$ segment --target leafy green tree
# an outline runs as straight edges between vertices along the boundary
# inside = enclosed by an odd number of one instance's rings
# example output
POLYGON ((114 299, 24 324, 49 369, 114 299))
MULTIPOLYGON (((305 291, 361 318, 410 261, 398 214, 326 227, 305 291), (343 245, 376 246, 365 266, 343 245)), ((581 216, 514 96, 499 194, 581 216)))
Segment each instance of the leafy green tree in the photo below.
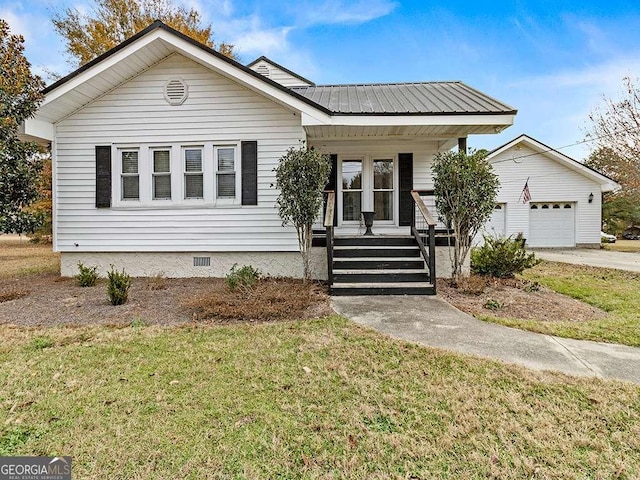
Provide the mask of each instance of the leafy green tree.
POLYGON ((458 282, 462 275, 463 264, 469 253, 471 246, 471 241, 490 217, 494 209, 499 186, 499 181, 490 164, 486 159, 486 152, 473 151, 470 153, 449 151, 438 153, 435 157, 432 167, 436 208, 442 221, 452 229, 456 244, 449 250, 452 262, 452 275, 454 282, 458 282))
POLYGON ((54 11, 52 21, 55 29, 65 40, 71 64, 77 67, 86 63, 109 50, 148 26, 155 20, 160 20, 175 29, 199 42, 217 50, 231 58, 236 58, 233 45, 223 42, 216 45, 213 40, 212 24, 204 24, 201 15, 196 9, 173 5, 171 0, 94 0, 93 10, 86 14, 81 12, 76 8, 69 7, 58 11, 54 11))
POLYGON ((38 154, 40 149, 37 144, 30 142, 21 142, 18 137, 19 126, 27 119, 34 115, 42 99, 41 89, 45 86, 40 77, 31 74, 30 65, 24 56, 24 40, 22 36, 11 34, 8 23, 0 18, 0 232, 9 233, 20 233, 33 232, 42 222, 41 215, 27 211, 27 207, 39 197, 38 180, 42 167, 42 161, 38 154))
POLYGON ((292 224, 296 229, 299 246, 303 261, 304 281, 311 279, 310 254, 313 235, 313 224, 322 208, 323 200, 323 192, 328 180, 330 169, 330 157, 302 144, 299 148, 291 147, 280 160, 279 166, 274 169, 276 176, 276 186, 280 191, 276 204, 279 211, 279 215, 283 221, 283 225, 292 224))

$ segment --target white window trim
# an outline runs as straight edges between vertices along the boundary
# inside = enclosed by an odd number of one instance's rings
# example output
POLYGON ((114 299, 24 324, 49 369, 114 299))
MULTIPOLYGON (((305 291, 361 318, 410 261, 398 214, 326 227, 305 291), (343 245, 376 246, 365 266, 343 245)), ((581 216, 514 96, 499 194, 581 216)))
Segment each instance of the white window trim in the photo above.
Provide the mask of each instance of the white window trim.
POLYGON ((187 204, 205 204, 207 200, 207 191, 211 186, 207 184, 205 171, 206 169, 206 154, 205 156, 206 149, 204 145, 193 144, 195 145, 185 145, 181 146, 181 152, 180 156, 181 166, 181 189, 180 202, 187 204), (186 178, 189 174, 194 175, 202 174, 203 178, 203 196, 199 198, 186 198, 186 178), (202 168, 201 173, 191 172, 186 172, 186 150, 201 150, 202 168))
MULTIPOLYGON (((237 141, 236 143, 218 143, 214 144, 212 149, 213 155, 213 182, 214 186, 213 190, 215 203, 221 205, 241 205, 241 172, 240 145, 237 141), (226 148, 234 148, 234 162, 235 184, 235 198, 218 198, 217 185, 217 177, 219 172, 217 168, 217 150, 226 148)), ((222 172, 226 174, 230 172, 222 172)))
POLYGON ((116 173, 116 181, 111 183, 117 186, 118 191, 116 196, 111 197, 118 200, 116 201, 123 204, 138 204, 141 202, 142 190, 141 179, 142 175, 141 170, 141 159, 140 148, 134 147, 122 147, 116 149, 116 161, 117 165, 115 173, 116 173), (122 157, 125 152, 136 152, 138 155, 138 174, 129 174, 123 173, 123 164, 122 157), (127 199, 123 197, 124 192, 123 185, 124 176, 129 177, 138 176, 138 199, 131 198, 127 199))
POLYGON ((150 165, 149 165, 151 185, 151 201, 155 204, 165 203, 169 205, 172 203, 174 197, 173 174, 173 149, 169 146, 154 146, 149 148, 149 159, 150 165), (168 176, 170 177, 171 191, 171 198, 164 198, 158 199, 154 198, 154 177, 159 176, 168 176), (169 151, 169 173, 155 173, 154 160, 154 151, 169 151))
POLYGON ((112 144, 112 158, 114 159, 112 173, 112 209, 181 209, 193 207, 208 208, 241 206, 242 173, 241 168, 241 141, 209 141, 207 142, 151 143, 124 143, 112 144), (216 165, 215 150, 219 148, 230 148, 234 148, 235 152, 234 161, 235 169, 236 195, 234 199, 217 199, 216 165), (203 180, 204 198, 192 199, 185 199, 185 166, 184 151, 190 148, 198 148, 203 150, 203 180), (159 150, 170 150, 171 199, 153 199, 153 152, 159 150), (122 199, 122 155, 123 151, 138 151, 139 199, 122 199))

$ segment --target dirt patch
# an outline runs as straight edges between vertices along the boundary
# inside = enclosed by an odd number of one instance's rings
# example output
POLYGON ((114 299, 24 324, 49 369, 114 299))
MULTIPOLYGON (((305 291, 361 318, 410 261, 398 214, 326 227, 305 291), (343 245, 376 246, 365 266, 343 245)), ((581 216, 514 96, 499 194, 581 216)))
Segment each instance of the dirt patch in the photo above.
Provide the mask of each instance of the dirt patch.
POLYGON ((447 280, 438 280, 438 294, 459 309, 475 316, 482 315, 488 315, 499 318, 514 318, 546 322, 555 321, 566 321, 581 322, 607 318, 607 312, 577 300, 555 292, 536 283, 517 279, 493 279, 477 276, 472 276, 457 288, 452 287, 447 280))
POLYGON ((261 283, 268 294, 247 300, 250 308, 242 306, 242 299, 228 292, 223 279, 205 278, 171 279, 161 278, 135 278, 126 304, 114 307, 108 301, 106 293, 106 280, 99 280, 95 287, 79 287, 74 279, 61 277, 55 274, 43 274, 0 279, 0 294, 14 295, 13 292, 26 293, 0 303, 0 324, 12 324, 28 326, 75 325, 102 324, 107 325, 127 325, 133 322, 161 325, 188 323, 203 318, 216 318, 214 305, 209 306, 208 314, 204 315, 194 302, 196 298, 214 297, 231 302, 239 301, 238 316, 224 315, 225 320, 245 321, 259 319, 276 311, 282 312, 275 318, 284 319, 314 318, 331 313, 327 296, 322 287, 315 284, 307 287, 306 295, 297 285, 302 283, 295 280, 265 280, 261 283), (253 313, 249 317, 239 315, 242 311, 253 313))

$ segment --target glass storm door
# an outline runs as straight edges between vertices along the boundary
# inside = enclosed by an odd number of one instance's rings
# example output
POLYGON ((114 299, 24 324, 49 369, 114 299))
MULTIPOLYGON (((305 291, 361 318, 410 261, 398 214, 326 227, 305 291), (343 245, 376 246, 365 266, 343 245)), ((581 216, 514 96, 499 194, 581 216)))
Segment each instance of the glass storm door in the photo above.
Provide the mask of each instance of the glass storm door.
POLYGON ((358 159, 352 160, 346 159, 342 161, 342 222, 359 222, 362 208, 363 186, 363 159, 358 159))
POLYGON ((372 171, 373 179, 373 209, 375 213, 374 219, 380 221, 394 221, 394 163, 393 159, 374 159, 372 171))

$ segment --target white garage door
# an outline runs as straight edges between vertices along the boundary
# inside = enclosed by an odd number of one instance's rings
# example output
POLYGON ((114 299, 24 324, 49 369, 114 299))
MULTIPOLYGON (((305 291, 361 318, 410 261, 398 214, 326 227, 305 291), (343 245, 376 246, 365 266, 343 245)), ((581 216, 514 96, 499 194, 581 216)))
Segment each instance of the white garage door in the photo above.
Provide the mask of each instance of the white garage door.
POLYGON ((479 232, 474 240, 473 245, 479 245, 483 244, 483 237, 484 235, 492 237, 504 237, 506 232, 506 204, 502 203, 496 205, 488 221, 479 232))
POLYGON ((573 203, 561 202, 556 203, 534 203, 530 204, 529 230, 529 238, 526 244, 532 247, 575 247, 575 206, 573 203))
POLYGON ((484 228, 485 233, 492 236, 497 237, 501 237, 505 236, 505 224, 506 208, 506 204, 497 204, 494 208, 494 210, 490 218, 484 228))

